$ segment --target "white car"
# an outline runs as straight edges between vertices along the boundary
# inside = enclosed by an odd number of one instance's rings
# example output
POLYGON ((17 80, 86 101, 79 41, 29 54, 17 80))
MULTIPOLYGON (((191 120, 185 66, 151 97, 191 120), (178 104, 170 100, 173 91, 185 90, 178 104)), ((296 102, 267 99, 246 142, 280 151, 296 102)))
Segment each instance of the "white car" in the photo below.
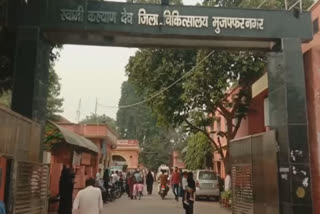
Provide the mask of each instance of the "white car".
POLYGON ((205 197, 209 199, 209 198, 213 197, 217 200, 219 200, 220 194, 219 182, 218 177, 214 171, 210 170, 198 170, 194 172, 194 179, 196 183, 196 188, 195 199, 197 200, 200 198, 205 197))

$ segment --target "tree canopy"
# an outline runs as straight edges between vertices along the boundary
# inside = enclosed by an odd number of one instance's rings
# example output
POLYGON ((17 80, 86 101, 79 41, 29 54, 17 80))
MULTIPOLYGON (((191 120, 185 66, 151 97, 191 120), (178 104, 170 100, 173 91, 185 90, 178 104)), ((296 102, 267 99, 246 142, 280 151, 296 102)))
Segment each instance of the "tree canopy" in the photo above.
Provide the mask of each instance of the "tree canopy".
MULTIPOLYGON (((116 121, 118 128, 120 136, 125 139, 138 139, 141 145, 147 140, 158 134, 160 130, 157 126, 157 122, 155 117, 153 116, 151 111, 149 107, 143 104, 139 105, 128 108, 120 108, 117 113, 117 121, 116 121)), ((136 93, 136 89, 134 87, 129 81, 125 81, 122 85, 121 90, 121 97, 119 102, 119 106, 125 106, 139 102, 143 99, 136 93)))
MULTIPOLYGON (((58 119, 57 114, 61 113, 64 99, 60 97, 61 89, 60 79, 55 70, 54 69, 54 62, 60 57, 59 53, 62 47, 57 45, 52 45, 51 47, 49 60, 50 60, 49 66, 48 81, 48 88, 47 107, 46 105, 47 112, 47 116, 49 120, 54 120, 58 119), (55 51, 54 48, 58 48, 55 51)), ((11 101, 13 82, 13 68, 14 58, 9 54, 12 52, 5 52, 4 54, 0 53, 0 103, 1 103, 9 107, 11 105, 11 101)))
MULTIPOLYGON (((177 127, 184 125, 186 126, 186 131, 190 133, 202 133, 212 145, 215 150, 220 153, 222 160, 227 164, 229 153, 222 150, 228 150, 229 141, 235 137, 241 123, 242 119, 246 117, 251 100, 251 85, 256 80, 264 73, 266 60, 264 54, 259 52, 241 51, 234 51, 203 49, 176 49, 144 48, 138 50, 134 56, 130 58, 126 68, 126 72, 130 81, 137 89, 138 94, 148 100, 147 104, 151 107, 152 111, 156 117, 159 124, 166 126, 177 127), (220 120, 221 116, 225 118, 227 128, 224 130, 215 130, 213 124, 220 120), (221 138, 225 138, 228 143, 226 147, 223 148, 220 141, 221 138), (213 135, 218 135, 218 142, 214 140, 213 135)), ((260 0, 205 0, 202 6, 225 7, 246 7, 257 8, 263 2, 260 0)), ((283 0, 270 0, 261 6, 261 8, 283 8, 283 0)), ((311 0, 304 3, 304 7, 310 6, 311 0)))
POLYGON ((112 118, 104 114, 100 115, 96 114, 92 114, 88 116, 86 116, 86 118, 80 121, 80 123, 85 124, 105 124, 109 126, 112 129, 117 132, 118 129, 116 125, 116 121, 112 118))
POLYGON ((53 120, 53 121, 57 119, 57 114, 61 113, 63 112, 62 108, 64 99, 60 97, 61 89, 60 79, 53 67, 52 63, 51 62, 49 67, 48 82, 48 89, 47 108, 47 115, 48 119, 53 120))
POLYGON ((121 108, 121 106, 125 106, 140 102, 142 100, 142 96, 137 93, 135 88, 130 81, 125 81, 122 85, 121 97, 119 103, 120 108, 117 113, 117 124, 120 136, 125 139, 139 139, 141 149, 140 158, 140 162, 144 164, 147 167, 154 170, 158 168, 160 164, 168 164, 171 156, 172 149, 183 141, 185 137, 184 133, 182 131, 181 127, 177 128, 167 127, 159 127, 157 124, 157 118, 152 113, 150 107, 142 103, 139 105, 127 108, 121 108))
POLYGON ((192 134, 187 140, 188 144, 187 143, 188 148, 186 153, 183 158, 187 169, 192 170, 203 169, 208 168, 212 168, 213 147, 212 146, 208 140, 208 138, 201 132, 197 132, 196 134, 192 134))
POLYGON ((126 68, 129 79, 137 88, 138 92, 146 97, 149 97, 171 84, 183 76, 182 80, 147 103, 156 115, 159 122, 164 125, 178 127, 186 124, 187 130, 195 133, 200 131, 205 135, 212 144, 215 149, 219 152, 223 159, 227 159, 220 144, 210 137, 210 134, 218 134, 230 140, 234 137, 240 125, 242 119, 246 116, 251 98, 251 84, 264 72, 264 57, 259 53, 244 52, 234 51, 235 52, 216 50, 198 50, 160 49, 140 49, 135 56, 131 57, 126 68), (212 125, 217 119, 214 114, 219 111, 227 120, 228 124, 228 130, 222 131, 213 130, 209 133, 207 127, 212 125), (232 87, 239 87, 239 89, 233 96, 231 100, 225 98, 232 87), (233 124, 236 118, 237 123, 233 124))

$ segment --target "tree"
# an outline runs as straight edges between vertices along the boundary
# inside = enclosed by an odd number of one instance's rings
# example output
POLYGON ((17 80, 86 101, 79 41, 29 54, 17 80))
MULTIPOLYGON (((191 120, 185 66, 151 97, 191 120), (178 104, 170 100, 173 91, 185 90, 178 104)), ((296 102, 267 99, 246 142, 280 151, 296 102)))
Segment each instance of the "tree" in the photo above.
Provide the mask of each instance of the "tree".
POLYGON ((172 147, 170 142, 168 138, 165 137, 165 135, 158 135, 149 140, 148 143, 144 144, 141 151, 139 156, 140 162, 144 164, 144 166, 155 171, 161 164, 164 164, 169 165, 171 157, 171 151, 172 147))
POLYGON ((182 131, 181 127, 173 129, 172 127, 166 128, 162 128, 157 125, 157 119, 152 114, 150 107, 142 103, 138 105, 129 107, 121 108, 121 106, 126 106, 137 103, 142 102, 142 97, 137 94, 134 86, 129 81, 125 81, 122 85, 121 97, 119 103, 120 108, 117 113, 117 123, 120 136, 125 139, 139 139, 141 150, 140 157, 140 161, 145 166, 152 169, 156 169, 161 164, 168 164, 171 156, 170 155, 173 148, 186 138, 182 131))
POLYGON ((188 144, 186 155, 184 157, 184 161, 187 169, 192 170, 209 168, 212 167, 213 148, 208 139, 202 132, 197 132, 196 134, 192 134, 187 140, 188 144))
POLYGON ((47 108, 47 116, 49 120, 51 120, 55 121, 57 118, 57 114, 63 112, 62 108, 64 99, 59 97, 61 92, 61 88, 60 79, 54 69, 52 63, 50 63, 48 77, 48 89, 47 108))
MULTIPOLYGON (((1 33, 1 39, 0 44, 1 48, 0 55, 0 103, 1 103, 9 107, 11 104, 11 99, 13 83, 14 57, 14 52, 15 36, 7 31, 5 28, 1 33)), ((56 120, 56 114, 62 112, 63 99, 59 98, 60 94, 61 86, 59 80, 60 80, 54 69, 54 62, 60 57, 59 52, 62 47, 61 45, 54 44, 50 45, 49 58, 50 63, 49 63, 48 86, 48 94, 47 107, 48 119, 52 120, 56 120)))
MULTIPOLYGON (((253 8, 257 8, 260 6, 261 9, 285 9, 285 0, 270 0, 266 1, 260 0, 204 0, 203 5, 209 6, 228 7, 232 7, 253 8)), ((302 5, 305 10, 309 8, 314 2, 313 0, 302 0, 302 5)), ((297 2, 297 0, 287 0, 287 3, 289 7, 293 5, 293 4, 297 2)), ((299 8, 299 3, 298 5, 297 4, 295 8, 299 8)))
MULTIPOLYGON (((251 99, 251 84, 263 74, 265 66, 265 59, 264 54, 257 52, 209 50, 203 50, 153 49, 140 49, 129 61, 126 70, 130 81, 136 86, 138 93, 146 98, 153 97, 147 102, 156 116, 159 123, 163 125, 176 127, 185 124, 187 129, 194 133, 200 132, 204 134, 212 144, 214 148, 220 155, 226 166, 227 171, 229 164, 229 153, 224 151, 229 149, 229 143, 236 135, 241 123, 242 119, 246 117, 251 99), (220 118, 215 115, 218 111, 227 121, 227 130, 212 130, 207 128, 213 126, 220 118), (228 143, 226 148, 222 148, 221 141, 223 137, 228 143), (233 88, 237 88, 228 100, 228 94, 233 88), (218 135, 217 142, 210 135, 218 135), (179 82, 173 84, 178 78, 183 78, 179 82), (168 86, 170 86, 168 90, 161 91, 168 86), (196 65, 196 69, 191 71, 191 68, 196 65), (206 60, 205 57, 210 55, 206 60)), ((208 0, 203 3, 204 6, 225 7, 256 7, 260 5, 262 1, 230 0, 208 0)), ((278 8, 283 6, 280 0, 273 0, 268 2, 262 7, 267 8, 278 8)))
MULTIPOLYGON (((117 121, 116 121, 118 128, 120 136, 125 139, 138 139, 141 146, 147 141, 154 136, 158 135, 160 130, 157 126, 157 122, 155 117, 153 116, 150 108, 144 104, 139 105, 130 107, 131 108, 120 108, 117 113, 117 121)), ((122 85, 121 92, 121 97, 119 102, 119 106, 125 106, 140 102, 143 99, 136 92, 135 88, 133 86, 129 81, 125 81, 122 85)))
POLYGON ((158 121, 167 126, 180 126, 185 124, 188 131, 195 133, 202 132, 212 144, 214 148, 221 156, 226 165, 228 164, 228 152, 225 154, 221 144, 210 137, 210 134, 218 134, 221 138, 225 138, 228 142, 233 139, 240 125, 242 119, 246 116, 251 98, 250 88, 252 83, 264 72, 264 58, 259 55, 259 53, 200 50, 195 54, 195 50, 183 50, 141 49, 130 59, 126 69, 130 80, 135 84, 141 94, 146 94, 148 98, 158 91, 169 85, 182 76, 186 76, 179 82, 147 103, 152 107, 153 112, 157 115, 158 121), (217 119, 214 114, 217 110, 226 118, 227 122, 228 130, 224 131, 213 130, 209 132, 207 127, 212 125, 217 119), (233 96, 231 100, 225 99, 232 86, 240 88, 233 96), (190 72, 192 65, 198 66, 190 72), (207 58, 209 51, 213 53, 207 58), (236 120, 236 124, 232 123, 236 120))
POLYGON ((80 122, 80 123, 85 124, 105 124, 109 126, 109 127, 115 131, 119 130, 118 129, 116 125, 116 121, 112 118, 104 114, 100 115, 94 114, 89 115, 91 116, 86 116, 86 118, 81 121, 80 122))

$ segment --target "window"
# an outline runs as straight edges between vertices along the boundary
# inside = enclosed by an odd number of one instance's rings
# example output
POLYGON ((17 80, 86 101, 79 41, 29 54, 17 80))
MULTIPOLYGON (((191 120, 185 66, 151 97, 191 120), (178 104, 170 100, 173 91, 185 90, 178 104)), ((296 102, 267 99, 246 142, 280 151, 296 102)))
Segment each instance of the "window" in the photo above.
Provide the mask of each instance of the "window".
POLYGON ((239 119, 240 118, 236 117, 234 118, 233 119, 233 126, 236 126, 239 120, 239 119))
POLYGON ((221 118, 217 118, 217 131, 221 131, 221 118))
POLYGON ((226 119, 225 122, 225 132, 228 132, 228 124, 226 119))
POLYGON ((270 125, 269 110, 269 103, 268 98, 267 96, 264 100, 264 123, 265 127, 271 126, 270 125))
POLYGON ((316 18, 313 22, 313 34, 315 34, 319 32, 319 18, 316 18))
POLYGON ((216 178, 215 174, 213 173, 215 172, 204 171, 200 171, 199 174, 199 180, 215 180, 216 178))

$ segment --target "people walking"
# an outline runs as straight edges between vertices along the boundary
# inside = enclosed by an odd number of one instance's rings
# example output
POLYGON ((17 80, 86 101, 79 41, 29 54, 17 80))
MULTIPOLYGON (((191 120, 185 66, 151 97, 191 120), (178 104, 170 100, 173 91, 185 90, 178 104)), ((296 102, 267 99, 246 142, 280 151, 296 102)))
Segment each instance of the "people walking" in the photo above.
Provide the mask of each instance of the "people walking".
POLYGON ((151 172, 151 170, 149 170, 147 175, 146 177, 147 191, 150 196, 152 193, 154 181, 154 178, 151 172))
POLYGON ((102 171, 102 170, 103 169, 99 168, 97 173, 96 174, 96 180, 99 181, 103 178, 102 171))
POLYGON ((193 173, 189 171, 187 181, 187 186, 185 190, 184 206, 185 212, 187 214, 193 214, 194 206, 194 202, 195 198, 194 193, 195 195, 196 187, 195 182, 193 178, 193 173))
POLYGON ((71 214, 72 212, 72 199, 74 180, 74 174, 71 169, 66 167, 67 166, 63 166, 63 167, 60 178, 59 185, 59 193, 60 199, 58 211, 58 214, 71 214))
POLYGON ((181 191, 182 203, 184 206, 185 192, 188 185, 187 178, 188 178, 188 174, 185 170, 185 172, 183 172, 183 175, 181 181, 181 191))
POLYGON ((103 202, 106 203, 108 198, 110 197, 108 190, 109 183, 110 179, 109 175, 109 171, 110 170, 106 169, 104 171, 103 177, 103 181, 104 187, 106 190, 103 194, 103 202))
POLYGON ((129 187, 128 192, 128 198, 129 196, 132 200, 133 196, 133 189, 135 181, 134 175, 130 173, 129 172, 127 176, 128 180, 127 178, 128 189, 129 187))
POLYGON ((180 175, 178 171, 178 167, 175 167, 175 171, 172 173, 171 180, 172 188, 173 188, 172 190, 175 196, 176 201, 178 201, 179 193, 179 187, 180 179, 180 175))
POLYGON ((95 183, 95 179, 91 178, 86 181, 86 188, 82 190, 79 191, 74 201, 73 206, 73 212, 78 211, 79 214, 98 214, 102 211, 103 207, 102 194, 100 189, 95 187, 94 188, 95 183))

